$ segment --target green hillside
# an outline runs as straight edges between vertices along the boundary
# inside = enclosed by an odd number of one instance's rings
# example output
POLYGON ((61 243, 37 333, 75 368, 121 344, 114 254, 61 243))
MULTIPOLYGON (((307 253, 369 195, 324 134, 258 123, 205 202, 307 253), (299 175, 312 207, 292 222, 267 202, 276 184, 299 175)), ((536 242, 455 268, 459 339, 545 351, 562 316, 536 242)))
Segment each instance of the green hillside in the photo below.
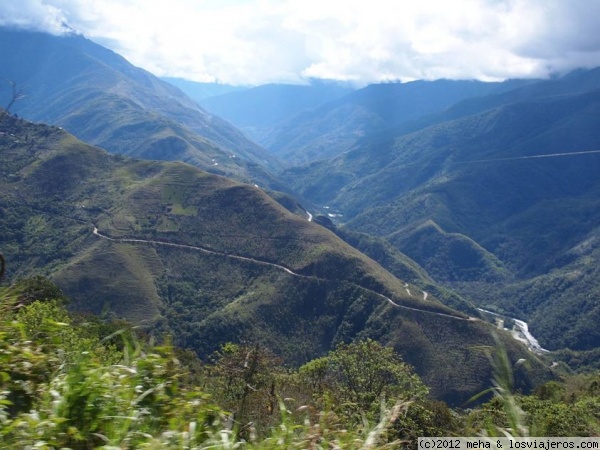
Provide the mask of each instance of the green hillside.
MULTIPOLYGON (((432 294, 426 297, 419 285, 403 282, 325 228, 292 214, 259 189, 201 171, 183 163, 139 161, 109 154, 86 145, 60 129, 33 124, 4 115, 0 124, 0 246, 9 264, 7 275, 12 279, 34 273, 48 275, 73 298, 72 309, 144 323, 151 331, 173 333, 176 342, 206 356, 227 341, 261 342, 295 365, 324 354, 337 343, 368 336, 395 348, 421 374, 435 396, 459 403, 486 385, 491 372, 485 348, 495 345, 491 325, 446 307, 432 294)), ((526 357, 533 363, 522 381, 524 388, 548 374, 536 357, 502 332, 502 338, 514 358, 526 357)))
POLYGON ((506 279, 509 274, 500 261, 492 254, 467 237, 458 233, 447 233, 433 221, 430 220, 413 228, 399 231, 391 235, 388 240, 405 254, 415 255, 419 264, 435 279, 442 282, 463 281, 486 281, 491 282, 506 279))
POLYGON ((200 361, 190 352, 173 346, 168 340, 156 343, 122 323, 104 323, 95 318, 69 314, 64 308, 65 297, 55 285, 38 277, 0 288, 0 348, 2 352, 2 388, 0 448, 33 448, 86 450, 99 448, 222 449, 313 449, 319 447, 362 449, 418 448, 418 437, 427 436, 595 436, 600 426, 598 386, 599 373, 564 377, 560 382, 552 381, 539 386, 531 396, 515 392, 527 363, 521 360, 512 366, 502 348, 495 349, 494 396, 488 402, 452 410, 445 403, 427 398, 428 388, 394 350, 368 338, 339 345, 329 353, 298 368, 289 368, 265 347, 227 343, 207 361, 200 361))

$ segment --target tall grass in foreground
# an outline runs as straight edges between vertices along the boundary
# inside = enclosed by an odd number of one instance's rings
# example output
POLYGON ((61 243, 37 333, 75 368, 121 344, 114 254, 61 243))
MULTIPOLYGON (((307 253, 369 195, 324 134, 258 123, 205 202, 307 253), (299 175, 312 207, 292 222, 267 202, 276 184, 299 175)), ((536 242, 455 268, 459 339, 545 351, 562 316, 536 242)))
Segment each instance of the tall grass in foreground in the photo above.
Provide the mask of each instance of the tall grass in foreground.
MULTIPOLYGON (((490 421, 486 421, 481 432, 484 436, 503 437, 525 437, 529 435, 529 429, 526 422, 526 414, 520 406, 514 393, 514 374, 513 367, 505 347, 501 344, 500 340, 496 336, 496 351, 495 356, 491 358, 492 372, 492 387, 484 391, 472 398, 473 401, 488 393, 493 393, 495 401, 500 407, 504 417, 505 426, 501 426, 490 421)), ((514 364, 516 366, 523 364, 526 360, 520 359, 514 364)))
MULTIPOLYGON (((329 357, 336 362, 351 345, 345 346, 310 365, 312 375, 321 374, 317 390, 304 391, 291 377, 278 382, 287 383, 287 392, 305 399, 301 401, 279 398, 268 421, 260 424, 260 415, 243 415, 244 408, 238 407, 237 415, 224 409, 223 404, 235 409, 235 402, 224 403, 210 380, 190 377, 187 366, 181 363, 174 348, 167 344, 159 346, 146 343, 130 330, 115 330, 97 321, 77 322, 56 301, 24 301, 18 291, 0 288, 0 448, 13 449, 216 449, 373 449, 414 448, 417 436, 463 435, 514 436, 540 435, 555 436, 589 435, 600 430, 600 406, 600 377, 581 386, 590 392, 569 403, 546 400, 561 393, 556 386, 546 385, 544 397, 524 397, 513 394, 513 370, 506 351, 500 346, 494 362, 493 401, 469 414, 476 420, 468 428, 449 410, 434 417, 433 411, 416 402, 399 401, 390 408, 383 403, 379 414, 366 410, 334 384, 318 370, 329 357), (310 401, 315 392, 321 400, 310 401), (215 397, 206 394, 212 389, 215 397)), ((242 392, 260 385, 253 379, 243 378, 242 392)), ((249 355, 243 350, 240 365, 250 364, 249 355)), ((251 408, 260 407, 263 397, 256 395, 251 408)), ((374 343, 362 342, 356 347, 367 346, 374 352, 374 343)), ((222 364, 231 373, 240 366, 222 364)), ((365 404, 370 410, 375 401, 370 396, 365 404)), ((391 391, 388 398, 396 398, 399 392, 391 391)), ((229 382, 223 377, 217 387, 229 382)), ((359 360, 365 366, 364 354, 359 360)), ((361 377, 371 381, 372 375, 361 377)))
POLYGON ((514 392, 514 376, 518 367, 528 364, 525 359, 518 359, 513 366, 504 347, 499 342, 496 347, 496 355, 492 362, 493 370, 492 387, 486 391, 494 393, 494 398, 480 407, 471 417, 482 419, 469 428, 482 436, 501 437, 510 437, 549 436, 553 437, 576 436, 600 436, 600 373, 590 373, 566 377, 560 382, 552 381, 538 387, 533 395, 525 396, 514 392))
POLYGON ((49 301, 20 305, 16 293, 4 288, 0 296, 0 448, 15 449, 158 449, 264 449, 297 448, 321 449, 340 448, 349 449, 398 448, 399 442, 386 443, 388 427, 406 405, 400 403, 382 413, 379 423, 369 423, 365 420, 362 426, 347 430, 333 411, 309 413, 308 408, 294 406, 291 400, 279 400, 280 422, 265 436, 258 437, 252 424, 237 425, 230 414, 215 404, 207 394, 182 382, 185 374, 171 347, 143 345, 131 333, 121 332, 102 338, 93 324, 77 324, 59 304, 49 301), (296 419, 305 412, 304 421, 296 419))

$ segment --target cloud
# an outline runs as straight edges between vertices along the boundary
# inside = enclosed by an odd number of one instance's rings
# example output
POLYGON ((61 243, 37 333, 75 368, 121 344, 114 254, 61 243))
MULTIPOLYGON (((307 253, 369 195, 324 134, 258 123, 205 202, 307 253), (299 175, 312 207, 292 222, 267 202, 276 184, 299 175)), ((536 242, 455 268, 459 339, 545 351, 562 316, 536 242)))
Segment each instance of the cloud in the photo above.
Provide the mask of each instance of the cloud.
POLYGON ((0 3, 0 26, 11 27, 48 32, 54 34, 59 34, 68 31, 65 18, 61 10, 51 4, 47 4, 38 0, 22 0, 18 1, 6 1, 0 3))
POLYGON ((518 28, 514 32, 514 51, 526 58, 537 61, 549 71, 563 72, 580 67, 594 67, 600 65, 600 35, 598 31, 600 24, 600 0, 572 0, 568 2, 557 0, 531 0, 523 4, 518 2, 515 13, 515 23, 518 28))
POLYGON ((495 80, 518 77, 541 77, 578 68, 600 66, 600 35, 597 31, 600 14, 600 0, 456 0, 443 2, 435 0, 174 0, 168 2, 159 0, 26 0, 17 7, 8 5, 0 6, 0 24, 9 17, 13 24, 57 31, 65 18, 71 26, 92 39, 117 51, 134 63, 160 75, 178 76, 201 81, 217 81, 236 84, 257 84, 269 82, 301 82, 309 77, 351 80, 360 84, 390 80, 453 78, 495 80))

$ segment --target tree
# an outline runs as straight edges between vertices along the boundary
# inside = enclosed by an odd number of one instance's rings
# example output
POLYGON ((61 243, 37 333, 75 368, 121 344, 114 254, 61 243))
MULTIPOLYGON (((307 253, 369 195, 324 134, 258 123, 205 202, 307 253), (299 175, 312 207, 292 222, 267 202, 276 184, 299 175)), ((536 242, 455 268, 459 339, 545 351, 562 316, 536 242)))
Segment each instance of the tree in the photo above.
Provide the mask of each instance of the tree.
POLYGON ((16 281, 11 290, 16 294, 18 304, 25 305, 30 304, 36 301, 42 301, 53 300, 60 304, 65 305, 68 303, 68 299, 61 289, 50 280, 42 276, 36 276, 28 278, 20 279, 16 281))
POLYGON ((275 375, 280 369, 281 360, 275 356, 265 348, 258 345, 251 346, 239 344, 225 343, 213 357, 214 364, 208 367, 207 371, 210 377, 214 396, 234 415, 236 420, 243 425, 249 422, 264 420, 265 416, 273 414, 276 404, 275 386, 276 380, 275 375))
POLYGON ((11 80, 5 79, 6 82, 10 84, 12 88, 12 92, 11 99, 5 109, 7 113, 9 112, 11 107, 13 106, 15 102, 25 98, 25 95, 22 88, 17 88, 17 83, 11 80))
POLYGON ((403 362, 398 354, 391 347, 385 347, 372 339, 345 344, 341 344, 327 356, 311 362, 300 368, 300 373, 304 380, 312 386, 316 393, 330 395, 344 414, 353 415, 364 413, 373 419, 378 416, 382 402, 386 399, 424 399, 429 391, 409 365, 403 362))
POLYGON ((414 402, 408 405, 402 415, 401 413, 392 425, 387 439, 398 439, 405 443, 405 447, 409 449, 418 449, 418 437, 452 436, 459 431, 457 421, 450 410, 445 403, 437 401, 429 401, 421 402, 414 402))

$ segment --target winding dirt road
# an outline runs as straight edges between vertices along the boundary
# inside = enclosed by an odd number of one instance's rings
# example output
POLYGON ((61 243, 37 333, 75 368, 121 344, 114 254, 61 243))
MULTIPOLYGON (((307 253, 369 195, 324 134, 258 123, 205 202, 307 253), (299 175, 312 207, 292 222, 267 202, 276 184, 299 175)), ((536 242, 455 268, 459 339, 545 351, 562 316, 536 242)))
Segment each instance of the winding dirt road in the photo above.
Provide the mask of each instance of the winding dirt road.
MULTIPOLYGON (((100 233, 95 224, 93 227, 93 234, 98 237, 112 242, 123 243, 141 243, 153 245, 159 245, 186 249, 194 251, 199 251, 208 254, 235 259, 261 265, 275 268, 283 271, 289 275, 306 279, 314 279, 324 281, 333 281, 313 276, 300 274, 293 271, 289 268, 282 265, 252 258, 211 250, 203 247, 181 244, 159 241, 131 238, 114 238, 100 233)), ((416 312, 430 314, 452 319, 464 321, 478 321, 479 319, 472 317, 466 318, 443 313, 400 305, 396 303, 388 297, 380 293, 359 285, 351 283, 356 287, 365 291, 373 294, 383 299, 395 307, 416 312)))

